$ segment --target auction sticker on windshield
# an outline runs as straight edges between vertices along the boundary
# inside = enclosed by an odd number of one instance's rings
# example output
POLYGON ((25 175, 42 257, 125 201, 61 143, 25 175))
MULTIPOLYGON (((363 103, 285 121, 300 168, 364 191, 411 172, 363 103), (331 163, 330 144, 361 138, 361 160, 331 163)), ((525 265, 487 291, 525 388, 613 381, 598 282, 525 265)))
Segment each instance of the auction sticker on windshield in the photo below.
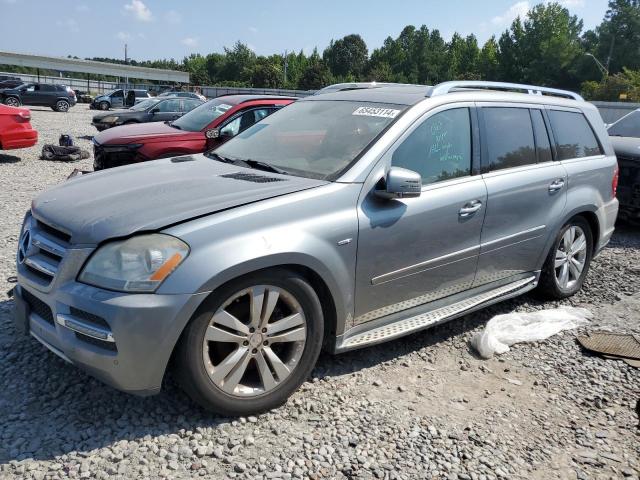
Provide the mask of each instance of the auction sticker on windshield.
POLYGON ((354 111, 352 115, 361 116, 367 116, 387 118, 395 118, 400 112, 400 110, 386 108, 380 107, 371 107, 363 106, 358 108, 354 111))

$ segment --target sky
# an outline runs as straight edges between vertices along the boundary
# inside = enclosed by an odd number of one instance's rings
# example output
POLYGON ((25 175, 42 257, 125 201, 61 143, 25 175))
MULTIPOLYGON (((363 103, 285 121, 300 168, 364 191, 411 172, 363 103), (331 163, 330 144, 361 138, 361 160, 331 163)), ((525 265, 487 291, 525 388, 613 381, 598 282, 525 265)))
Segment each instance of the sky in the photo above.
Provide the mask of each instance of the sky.
MULTIPOLYGON (((316 46, 321 53, 331 40, 353 33, 361 34, 371 51, 381 45, 387 36, 396 37, 405 25, 426 25, 431 29, 438 28, 447 41, 455 31, 465 35, 474 33, 481 44, 492 35, 503 32, 518 14, 523 15, 537 0, 372 0, 325 0, 313 3, 306 0, 245 0, 233 2, 209 0, 0 0, 0 51, 63 56, 124 58, 124 43, 128 44, 129 57, 138 60, 169 58, 181 59, 191 53, 221 52, 239 40, 247 44, 259 55, 303 50, 309 54, 316 46)), ((593 28, 601 22, 607 8, 607 0, 560 0, 562 4, 584 21, 585 29, 593 28)))

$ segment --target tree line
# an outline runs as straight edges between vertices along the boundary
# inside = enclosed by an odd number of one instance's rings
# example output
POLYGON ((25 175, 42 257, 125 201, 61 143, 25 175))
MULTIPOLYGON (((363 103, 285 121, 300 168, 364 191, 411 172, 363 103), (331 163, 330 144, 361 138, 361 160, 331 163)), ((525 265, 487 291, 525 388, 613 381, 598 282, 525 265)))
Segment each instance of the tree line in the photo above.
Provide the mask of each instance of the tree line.
MULTIPOLYGON (((455 32, 449 41, 445 40, 438 29, 430 29, 426 26, 406 26, 396 38, 388 36, 382 45, 371 52, 361 36, 354 33, 331 42, 321 54, 316 48, 309 56, 302 51, 283 55, 257 56, 246 44, 238 42, 221 53, 192 54, 179 61, 172 59, 145 61, 130 60, 128 64, 188 71, 193 85, 207 85, 314 90, 332 83, 355 81, 368 81, 431 84, 454 79, 487 80, 526 83, 581 91, 587 98, 607 100, 623 99, 640 101, 640 0, 610 0, 603 21, 593 30, 584 30, 582 20, 558 3, 542 3, 535 6, 522 18, 518 17, 500 36, 493 36, 480 46, 475 35, 463 36, 455 32)), ((92 58, 96 60, 123 63, 118 59, 92 58)))

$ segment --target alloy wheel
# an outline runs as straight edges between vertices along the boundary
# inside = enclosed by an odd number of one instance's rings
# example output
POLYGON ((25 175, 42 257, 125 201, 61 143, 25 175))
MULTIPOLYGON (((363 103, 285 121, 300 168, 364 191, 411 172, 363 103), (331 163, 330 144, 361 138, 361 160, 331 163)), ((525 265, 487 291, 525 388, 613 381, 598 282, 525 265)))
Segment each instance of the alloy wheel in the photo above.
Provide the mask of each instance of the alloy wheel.
POLYGON ((5 101, 5 104, 9 106, 16 107, 17 107, 21 104, 20 103, 17 99, 12 97, 8 97, 5 101))
POLYGON ((555 263, 554 265, 556 281, 559 287, 565 290, 573 288, 580 279, 586 263, 587 257, 587 239, 585 233, 580 226, 570 225, 565 232, 560 240, 555 256, 555 263))
POLYGON ((242 397, 254 397, 274 390, 289 376, 298 365, 303 353, 307 336, 306 320, 301 305, 291 293, 282 288, 269 285, 257 285, 238 292, 228 298, 214 314, 205 332, 203 348, 203 359, 205 368, 211 381, 226 394, 242 397))
POLYGON ((58 101, 56 106, 57 106, 58 111, 63 112, 64 112, 68 111, 69 107, 69 103, 63 100, 59 101, 58 101))

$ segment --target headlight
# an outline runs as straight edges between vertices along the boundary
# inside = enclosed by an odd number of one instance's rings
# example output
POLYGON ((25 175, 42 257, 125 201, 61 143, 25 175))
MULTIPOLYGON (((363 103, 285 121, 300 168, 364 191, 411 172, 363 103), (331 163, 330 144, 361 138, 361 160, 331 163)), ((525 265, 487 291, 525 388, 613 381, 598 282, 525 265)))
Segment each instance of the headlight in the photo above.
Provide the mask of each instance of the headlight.
POLYGON ((116 116, 108 116, 99 120, 100 122, 109 123, 115 123, 118 119, 118 117, 116 116))
POLYGON ((115 241, 104 245, 93 254, 85 265, 78 279, 78 281, 106 289, 129 292, 154 292, 159 286, 186 257, 189 253, 189 246, 175 237, 162 234, 149 234, 133 237, 123 241, 115 241))

